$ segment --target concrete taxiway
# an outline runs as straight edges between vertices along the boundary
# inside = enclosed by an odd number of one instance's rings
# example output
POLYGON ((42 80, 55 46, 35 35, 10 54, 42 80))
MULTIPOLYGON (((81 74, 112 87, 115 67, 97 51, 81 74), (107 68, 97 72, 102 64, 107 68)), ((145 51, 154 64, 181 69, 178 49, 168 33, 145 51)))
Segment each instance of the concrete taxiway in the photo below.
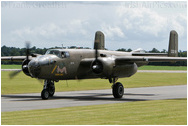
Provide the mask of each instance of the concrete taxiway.
POLYGON ((54 97, 50 98, 47 100, 42 100, 40 96, 40 93, 24 94, 2 95, 1 96, 1 110, 2 112, 15 111, 30 110, 41 109, 58 108, 62 107, 81 106, 94 105, 103 104, 120 103, 125 102, 142 101, 153 100, 170 99, 187 98, 187 85, 180 85, 178 86, 167 86, 153 87, 131 88, 125 88, 125 94, 123 98, 121 99, 115 99, 113 98, 111 89, 101 90, 76 91, 62 92, 56 92, 54 97))

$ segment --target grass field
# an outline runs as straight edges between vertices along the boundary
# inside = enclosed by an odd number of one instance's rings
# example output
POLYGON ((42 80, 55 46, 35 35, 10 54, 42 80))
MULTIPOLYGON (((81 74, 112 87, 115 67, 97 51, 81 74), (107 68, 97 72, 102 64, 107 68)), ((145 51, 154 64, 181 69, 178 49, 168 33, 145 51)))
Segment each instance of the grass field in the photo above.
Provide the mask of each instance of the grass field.
MULTIPOLYGON (((5 112, 1 112, 1 124, 4 125, 70 125, 110 125, 187 125, 187 99, 174 99, 172 100, 141 101, 122 103, 113 104, 97 105, 90 106, 70 107, 51 109, 45 109, 25 111, 5 112)), ((180 85, 187 84, 187 73, 136 73, 135 75, 129 78, 124 78, 117 80, 123 83, 125 88, 142 87, 162 86, 173 85, 180 85)), ((11 72, 7 71, 1 71, 1 93, 4 94, 27 93, 41 92, 44 84, 37 80, 29 77, 21 73, 13 79, 8 78, 11 72)), ((108 89, 112 87, 107 80, 101 79, 91 79, 87 80, 75 81, 77 80, 61 81, 56 84, 56 91, 66 91, 83 90, 104 89, 108 89)), ((151 68, 146 68, 147 66, 143 70, 149 70, 151 68)), ((173 68, 173 70, 181 70, 178 68, 173 68)), ((155 67, 151 70, 159 69, 155 67)), ((21 69, 15 67, 12 69, 21 69)), ((186 70, 187 67, 182 69, 186 70)), ((164 68, 166 70, 170 69, 164 68)))
POLYGON ((1 69, 21 69, 21 65, 1 65, 1 69))
POLYGON ((173 100, 164 100, 148 101, 144 101, 124 103, 109 104, 101 105, 86 106, 76 107, 71 107, 52 109, 47 109, 28 111, 4 112, 1 113, 1 124, 4 125, 71 125, 127 125, 187 125, 187 99, 175 99, 173 100))
MULTIPOLYGON (((139 67, 139 70, 187 70, 187 67, 185 66, 155 66, 147 65, 145 66, 139 67)), ((21 65, 1 65, 1 69, 21 69, 21 65)))
POLYGON ((187 70, 187 67, 185 66, 155 66, 147 65, 145 66, 139 67, 139 70, 187 70))
MULTIPOLYGON (((123 83, 125 88, 142 87, 162 86, 173 85, 180 85, 187 84, 187 74, 185 73, 136 73, 136 74, 129 78, 120 78, 118 81, 123 83)), ((27 76, 22 73, 18 74, 14 79, 10 79, 8 75, 12 72, 6 71, 1 71, 1 93, 4 94, 24 93, 28 93, 41 92, 41 91, 43 87, 43 82, 40 82, 36 79, 27 76)), ((111 89, 111 84, 107 81, 109 80, 101 79, 88 79, 79 81, 75 80, 61 81, 55 84, 56 88, 56 91, 67 91, 84 90, 105 89, 111 89)))

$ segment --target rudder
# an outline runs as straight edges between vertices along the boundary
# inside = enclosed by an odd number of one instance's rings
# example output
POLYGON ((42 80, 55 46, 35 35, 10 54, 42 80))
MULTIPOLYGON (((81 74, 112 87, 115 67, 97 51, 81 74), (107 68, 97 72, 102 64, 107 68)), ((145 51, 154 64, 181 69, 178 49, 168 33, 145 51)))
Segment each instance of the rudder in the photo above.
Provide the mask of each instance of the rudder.
POLYGON ((178 57, 178 35, 176 31, 174 30, 173 30, 170 32, 169 43, 168 56, 171 57, 178 57))

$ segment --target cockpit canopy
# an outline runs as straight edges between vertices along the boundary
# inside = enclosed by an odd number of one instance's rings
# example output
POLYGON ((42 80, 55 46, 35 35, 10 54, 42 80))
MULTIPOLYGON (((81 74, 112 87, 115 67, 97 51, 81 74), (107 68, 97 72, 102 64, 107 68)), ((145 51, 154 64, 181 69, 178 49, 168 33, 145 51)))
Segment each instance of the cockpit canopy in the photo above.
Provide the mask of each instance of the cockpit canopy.
POLYGON ((66 58, 70 57, 69 53, 65 51, 53 50, 47 50, 47 53, 46 51, 45 55, 49 55, 50 54, 55 55, 60 58, 66 58))

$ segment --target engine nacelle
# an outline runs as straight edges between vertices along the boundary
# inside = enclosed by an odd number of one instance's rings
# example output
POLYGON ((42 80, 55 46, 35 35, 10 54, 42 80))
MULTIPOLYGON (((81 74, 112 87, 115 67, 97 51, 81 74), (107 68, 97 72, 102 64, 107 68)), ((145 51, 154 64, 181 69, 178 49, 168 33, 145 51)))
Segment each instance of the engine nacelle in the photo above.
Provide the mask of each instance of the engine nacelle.
POLYGON ((113 72, 114 72, 114 76, 116 76, 120 78, 125 77, 129 77, 133 75, 137 72, 137 64, 135 63, 126 63, 128 64, 116 65, 118 66, 114 67, 113 72))
POLYGON ((28 76, 31 76, 28 69, 28 64, 30 61, 31 60, 27 60, 25 59, 22 63, 22 70, 24 73, 25 74, 28 76))
POLYGON ((107 58, 99 58, 93 62, 91 68, 92 66, 92 69, 95 74, 99 74, 101 78, 102 77, 106 77, 108 78, 109 76, 110 78, 113 73, 113 67, 115 66, 115 62, 114 58, 110 57, 107 58))
POLYGON ((91 67, 93 72, 99 76, 99 77, 103 78, 107 78, 120 77, 118 78, 125 77, 129 77, 136 73, 137 71, 137 67, 136 63, 129 63, 121 64, 121 65, 119 64, 117 65, 114 58, 113 57, 110 57, 106 58, 99 58, 93 62, 91 67))

